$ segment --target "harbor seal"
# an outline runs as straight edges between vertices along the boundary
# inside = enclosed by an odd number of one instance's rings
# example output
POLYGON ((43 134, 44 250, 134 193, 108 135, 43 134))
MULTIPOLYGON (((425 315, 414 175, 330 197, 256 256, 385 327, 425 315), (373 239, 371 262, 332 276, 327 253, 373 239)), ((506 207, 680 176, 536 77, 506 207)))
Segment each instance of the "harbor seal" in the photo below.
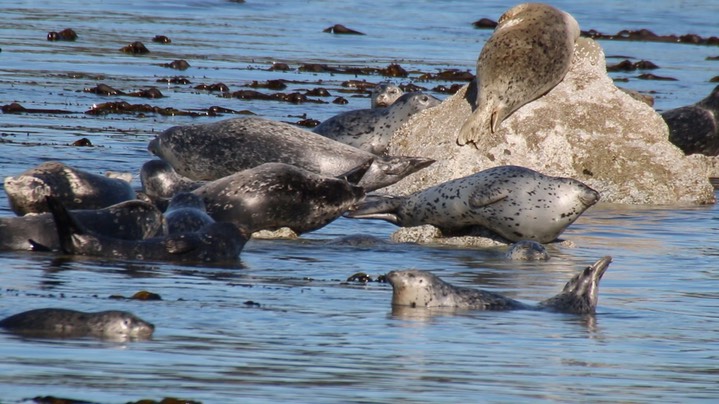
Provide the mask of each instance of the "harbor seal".
POLYGON ((68 166, 60 162, 50 161, 41 164, 22 173, 16 177, 6 177, 4 181, 4 188, 9 198, 11 209, 18 215, 24 215, 28 213, 40 213, 49 211, 44 201, 46 196, 52 195, 58 198, 70 209, 101 209, 128 200, 136 199, 136 194, 128 182, 122 180, 88 172, 68 166))
POLYGON ((440 100, 430 95, 418 92, 404 94, 391 105, 385 108, 363 109, 345 112, 327 119, 313 129, 313 132, 329 138, 377 155, 385 155, 393 134, 396 130, 414 114, 440 104, 440 100))
POLYGON ((687 155, 698 153, 710 156, 719 155, 719 85, 718 84, 707 97, 695 104, 666 111, 661 114, 669 128, 669 141, 678 147, 687 155))
POLYGON ((544 245, 535 241, 529 240, 520 240, 510 246, 505 255, 506 259, 517 261, 526 261, 549 260, 550 257, 544 245))
POLYGON ((155 159, 145 162, 140 170, 140 179, 143 191, 147 196, 154 200, 171 198, 176 194, 180 192, 189 192, 203 185, 205 181, 195 181, 180 175, 165 161, 155 159))
POLYGON ((216 221, 207 213, 205 204, 202 198, 189 192, 180 192, 173 196, 164 214, 166 234, 171 235, 199 231, 206 226, 216 221))
POLYGON ((69 254, 104 257, 118 259, 187 262, 216 262, 237 260, 242 249, 249 238, 249 233, 243 228, 227 222, 219 222, 213 223, 196 232, 189 232, 165 236, 159 236, 141 240, 124 240, 95 233, 84 228, 64 206, 56 198, 48 197, 47 202, 56 224, 62 252, 69 254))
MULTIPOLYGON (((138 200, 130 200, 101 209, 88 209, 72 210, 71 212, 78 222, 91 231, 121 239, 134 240, 149 238, 155 236, 163 230, 163 214, 153 204, 138 200)), ((51 213, 41 213, 15 217, 0 217, 0 250, 35 250, 29 239, 51 250, 58 250, 60 247, 57 230, 51 213)))
POLYGON ((369 196, 354 209, 346 213, 347 217, 363 219, 382 219, 403 227, 408 227, 429 224, 439 228, 445 235, 469 235, 474 226, 481 226, 512 242, 525 239, 545 243, 553 241, 588 208, 599 200, 599 193, 579 181, 568 178, 547 176, 528 168, 516 166, 499 166, 434 186, 403 197, 383 196, 369 196))
POLYGON ((473 112, 462 126, 457 141, 459 145, 477 142, 481 137, 496 133, 501 122, 522 106, 540 97, 562 81, 569 69, 574 51, 574 45, 580 34, 579 24, 571 15, 549 5, 538 3, 524 3, 511 8, 499 18, 497 27, 482 49, 477 62, 477 96, 473 112))
POLYGON ((598 286, 601 279, 612 260, 611 256, 605 256, 573 277, 564 287, 561 293, 551 298, 542 301, 535 305, 529 305, 494 292, 451 285, 428 271, 417 270, 391 271, 385 277, 393 288, 392 305, 426 308, 449 308, 502 311, 511 310, 544 310, 575 314, 590 314, 595 313, 598 297, 598 286))
POLYGON ((283 227, 287 227, 299 234, 319 229, 340 216, 364 197, 364 190, 360 187, 352 184, 343 179, 326 177, 288 164, 278 163, 267 163, 208 183, 192 192, 203 199, 209 215, 217 221, 226 221, 245 226, 252 232, 263 230, 276 230, 283 227))
POLYGON ((371 108, 383 108, 392 105, 398 98, 404 94, 403 90, 399 87, 389 82, 383 82, 378 84, 372 88, 370 96, 371 104, 371 108))
POLYGON ((393 184, 406 176, 432 164, 434 160, 421 157, 380 157, 289 124, 256 117, 243 117, 229 119, 213 123, 173 127, 164 131, 149 143, 148 150, 171 165, 179 174, 194 180, 215 180, 264 163, 275 162, 290 164, 329 177, 339 176, 371 161, 371 165, 358 184, 368 191, 375 190, 393 184))
POLYGON ((0 320, 0 328, 19 335, 35 337, 54 338, 66 338, 92 336, 102 338, 123 340, 128 339, 145 339, 150 338, 154 331, 154 325, 139 318, 129 312, 119 311, 84 312, 66 309, 50 308, 41 308, 27 311, 10 316, 0 320))

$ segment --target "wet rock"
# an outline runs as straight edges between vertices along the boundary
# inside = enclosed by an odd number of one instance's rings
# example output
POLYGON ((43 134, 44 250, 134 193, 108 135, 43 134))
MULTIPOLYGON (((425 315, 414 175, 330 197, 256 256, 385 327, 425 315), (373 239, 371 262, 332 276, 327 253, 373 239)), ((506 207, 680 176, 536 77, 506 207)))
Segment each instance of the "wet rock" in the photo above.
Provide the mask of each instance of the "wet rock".
POLYGON ((417 85, 413 83, 409 83, 407 84, 400 84, 399 86, 405 93, 414 92, 420 92, 427 91, 427 88, 420 86, 417 85))
POLYGON ((458 69, 450 69, 437 73, 438 74, 426 73, 420 75, 419 79, 424 80, 434 80, 457 81, 463 81, 468 82, 474 80, 475 75, 467 71, 462 71, 458 69))
POLYGON ((142 54, 146 54, 150 52, 141 41, 135 41, 121 48, 120 51, 131 54, 138 55, 142 54))
POLYGON ((254 81, 248 85, 248 87, 255 88, 264 88, 274 90, 283 90, 287 88, 287 85, 285 84, 285 80, 277 79, 279 80, 269 80, 262 82, 254 81))
POLYGON ((75 31, 69 28, 67 28, 59 32, 49 32, 47 35, 47 41, 75 41, 78 37, 75 31))
POLYGON ((677 79, 675 78, 663 76, 659 76, 651 73, 643 73, 636 77, 643 80, 649 80, 668 81, 677 81, 677 79))
POLYGON ((628 71, 634 71, 638 69, 645 70, 658 68, 659 66, 649 61, 643 60, 636 62, 632 62, 628 60, 624 60, 616 64, 607 66, 607 72, 628 71))
POLYGON ((294 123, 296 125, 304 127, 313 128, 319 125, 321 121, 314 119, 307 118, 305 119, 301 119, 301 120, 294 123))
POLYGON ((464 88, 438 106, 413 115, 406 124, 395 133, 388 153, 392 155, 414 155, 437 159, 433 165, 383 190, 390 195, 403 195, 495 166, 513 164, 528 167, 548 175, 572 177, 599 191, 603 202, 634 204, 701 204, 714 202, 714 193, 706 175, 706 164, 697 159, 688 158, 668 140, 668 128, 659 114, 645 104, 635 100, 617 88, 607 74, 603 51, 596 42, 585 38, 579 38, 571 68, 564 80, 544 96, 520 108, 502 123, 496 135, 482 138, 476 148, 471 145, 458 146, 456 142, 459 130, 473 108, 467 99, 474 99, 475 86, 464 88))
POLYGON ((629 95, 636 100, 640 101, 648 105, 653 107, 654 103, 654 99, 655 98, 650 95, 641 93, 637 91, 629 89, 618 87, 619 89, 629 95))
POLYGON ((63 398, 51 396, 37 396, 33 398, 32 397, 32 401, 37 404, 94 404, 96 403, 83 400, 78 400, 70 398, 63 398))
POLYGON ((323 30, 323 32, 337 34, 361 35, 365 35, 364 33, 351 29, 341 24, 336 24, 323 30))
POLYGON ((183 59, 178 59, 180 60, 175 60, 169 63, 161 64, 162 67, 170 68, 178 70, 185 70, 192 66, 185 60, 183 59))
POLYGON ((185 77, 179 76, 174 76, 176 77, 164 78, 158 79, 157 82, 167 83, 168 84, 183 84, 181 85, 191 84, 191 81, 185 77))
POLYGON ((719 60, 719 56, 709 56, 705 58, 707 59, 706 60, 710 61, 714 61, 719 60))
POLYGON ((380 69, 380 73, 384 76, 395 77, 408 77, 409 73, 403 68, 398 64, 390 64, 386 69, 380 69))
POLYGON ((204 84, 200 84, 194 87, 195 89, 213 92, 217 91, 218 92, 229 92, 230 90, 228 86, 223 83, 216 83, 214 84, 208 85, 204 84))
POLYGON ((157 35, 152 38, 152 42, 164 44, 169 44, 172 42, 170 38, 164 35, 157 35))
POLYGON ((202 404, 202 402, 193 400, 174 398, 176 397, 166 397, 158 401, 150 399, 144 399, 133 402, 129 402, 126 404, 202 404))
POLYGON ((15 114, 20 113, 33 113, 56 114, 67 114, 74 113, 71 111, 56 109, 46 109, 30 108, 26 108, 18 103, 14 102, 10 104, 3 105, 0 109, 3 113, 11 113, 15 114))
POLYGON ((135 114, 141 116, 147 113, 151 113, 166 116, 206 116, 208 115, 195 112, 178 110, 174 108, 168 107, 163 108, 146 104, 131 104, 127 102, 121 101, 119 102, 111 102, 94 105, 91 109, 85 111, 86 114, 91 115, 124 114, 135 114))
POLYGON ((327 103, 321 100, 308 98, 306 95, 295 92, 291 93, 279 93, 267 94, 252 90, 240 90, 232 93, 231 97, 240 99, 261 100, 274 100, 288 102, 298 104, 307 102, 314 103, 327 103))
POLYGON ((332 103, 340 105, 345 105, 349 103, 348 100, 342 97, 336 97, 332 102, 332 103))
POLYGON ((136 97, 153 99, 162 98, 164 97, 160 90, 152 86, 151 88, 139 90, 134 92, 128 93, 125 95, 136 97))
POLYGON ((609 40, 622 40, 633 41, 656 42, 678 43, 704 45, 715 45, 719 44, 719 37, 714 36, 705 38, 695 34, 673 35, 658 35, 648 29, 630 30, 622 30, 615 34, 604 34, 593 29, 586 31, 581 31, 582 36, 594 39, 609 40))
POLYGON ((273 62, 273 63, 268 70, 271 71, 287 71, 292 70, 289 66, 288 64, 284 63, 273 62))
POLYGON ((220 114, 232 114, 251 115, 255 115, 254 113, 248 110, 234 110, 218 106, 212 106, 207 109, 208 115, 213 116, 220 114))
POLYGON ((71 146, 84 147, 89 147, 93 146, 93 145, 89 139, 85 138, 81 138, 81 139, 74 141, 76 142, 71 143, 71 146))
POLYGON ((364 283, 373 282, 373 278, 369 275, 363 272, 359 272, 352 275, 347 278, 347 282, 357 282, 364 283))
POLYGON ((719 82, 719 76, 715 76, 713 77, 708 81, 711 82, 719 82))
POLYGON ((110 86, 103 83, 101 83, 92 88, 87 88, 83 89, 83 92, 94 93, 94 94, 111 96, 112 95, 124 95, 125 93, 110 86))
POLYGON ((460 84, 453 84, 449 87, 447 87, 443 85, 440 85, 433 88, 432 91, 440 93, 450 94, 454 94, 458 91, 464 86, 460 84))
POLYGON ((152 301, 157 301, 162 300, 161 296, 159 294, 143 290, 138 292, 137 292, 130 298, 135 300, 152 301))
POLYGON ((355 89, 361 92, 365 92, 369 91, 376 86, 376 83, 371 83, 364 80, 349 80, 341 83, 341 86, 346 88, 355 89))
POLYGON ((315 88, 311 90, 307 90, 305 94, 305 95, 310 96, 316 96, 327 97, 331 96, 330 92, 327 89, 319 87, 321 88, 315 88))

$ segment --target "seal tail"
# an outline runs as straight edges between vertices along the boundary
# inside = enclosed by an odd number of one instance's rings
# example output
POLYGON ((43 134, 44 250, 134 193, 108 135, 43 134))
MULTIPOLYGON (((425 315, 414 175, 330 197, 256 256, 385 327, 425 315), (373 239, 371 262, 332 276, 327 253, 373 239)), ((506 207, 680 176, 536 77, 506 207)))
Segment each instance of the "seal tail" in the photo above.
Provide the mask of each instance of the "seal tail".
POLYGON ((345 217, 359 219, 379 219, 384 220, 399 226, 402 226, 402 220, 398 213, 398 209, 406 198, 404 197, 399 197, 379 195, 368 195, 365 200, 344 214, 345 217))
POLYGON ((539 307, 555 311, 576 314, 594 314, 598 299, 598 286, 602 277, 612 260, 612 256, 605 256, 573 277, 564 287, 563 291, 554 297, 545 300, 539 303, 539 307))
POLYGON ((74 249, 73 238, 73 234, 86 234, 85 230, 77 221, 57 197, 47 196, 46 201, 48 207, 53 217, 58 234, 61 250, 65 253, 72 254, 74 249))

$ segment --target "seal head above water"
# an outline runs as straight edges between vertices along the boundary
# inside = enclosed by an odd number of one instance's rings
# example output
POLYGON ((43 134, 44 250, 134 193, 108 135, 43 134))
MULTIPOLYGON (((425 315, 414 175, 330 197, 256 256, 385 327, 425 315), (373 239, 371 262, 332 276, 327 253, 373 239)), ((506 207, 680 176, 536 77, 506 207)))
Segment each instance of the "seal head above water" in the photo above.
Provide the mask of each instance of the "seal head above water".
POLYGON ((580 34, 579 25, 571 15, 547 4, 537 3, 524 3, 511 8, 499 18, 497 27, 482 49, 477 62, 477 96, 473 113, 469 116, 461 128, 457 142, 460 146, 470 142, 477 143, 482 136, 494 134, 505 119, 522 106, 543 95, 563 80, 571 65, 575 42, 580 34))
POLYGON ((698 153, 710 156, 719 156, 719 85, 717 85, 707 97, 695 104, 666 111, 661 114, 669 128, 669 140, 687 155, 698 153))
POLYGON ((561 293, 539 303, 535 306, 529 305, 493 292, 465 287, 460 287, 449 284, 430 272, 418 270, 394 271, 387 274, 386 278, 393 288, 392 304, 396 305, 425 308, 438 308, 443 307, 450 308, 484 310, 545 310, 576 314, 590 314, 595 312, 598 299, 598 288, 599 282, 612 260, 608 255, 599 260, 576 275, 567 283, 561 293))
POLYGON ((371 104, 371 108, 383 108, 392 105, 398 98, 404 94, 403 90, 400 87, 388 82, 382 82, 373 87, 370 94, 371 104))

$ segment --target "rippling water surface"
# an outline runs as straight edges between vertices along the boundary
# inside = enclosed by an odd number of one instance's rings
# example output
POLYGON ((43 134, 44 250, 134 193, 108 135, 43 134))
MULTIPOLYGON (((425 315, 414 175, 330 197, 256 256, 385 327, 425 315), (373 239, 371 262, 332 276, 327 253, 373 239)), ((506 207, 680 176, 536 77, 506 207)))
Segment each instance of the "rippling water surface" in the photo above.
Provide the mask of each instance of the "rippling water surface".
MULTIPOLYGON (((89 311, 115 309, 131 311, 158 326, 152 340, 129 342, 25 339, 0 332, 0 400, 11 403, 48 395, 108 403, 174 396, 208 403, 278 401, 307 402, 514 402, 519 400, 581 402, 689 402, 719 398, 719 271, 719 209, 715 206, 683 208, 595 206, 562 235, 577 246, 550 245, 550 262, 518 263, 502 260, 503 249, 465 249, 383 243, 361 247, 330 244, 331 239, 352 234, 373 235, 387 241, 395 226, 384 223, 340 220, 297 241, 249 241, 236 267, 206 267, 70 258, 46 253, 0 252, 0 317, 39 307, 63 307, 89 311), (598 313, 588 318, 541 312, 433 312, 391 309, 389 284, 344 282, 360 270, 374 276, 409 267, 433 271, 452 283, 488 289, 531 303, 555 294, 575 272, 605 254, 615 258, 602 282, 598 313), (130 296, 141 289, 161 294, 163 301, 110 300, 111 295, 130 296)), ((342 82, 351 79, 379 82, 383 77, 297 72, 300 63, 379 67, 398 62, 412 74, 406 83, 424 73, 454 68, 473 71, 479 49, 492 32, 472 29, 471 22, 485 16, 496 20, 508 5, 499 1, 246 1, 64 1, 16 1, 0 6, 0 105, 17 102, 28 108, 62 109, 68 113, 0 114, 0 175, 15 175, 46 160, 59 160, 87 171, 136 171, 150 157, 145 147, 154 134, 173 125, 214 121, 231 117, 166 117, 154 115, 85 115, 94 104, 118 100, 198 112, 217 105, 294 123, 301 115, 320 120, 345 110, 368 107, 368 98, 344 91, 342 82), (195 85, 223 82, 234 92, 254 81, 291 79, 289 91, 326 87, 332 94, 324 104, 292 104, 273 101, 245 101, 195 89, 195 85), (127 92, 157 86, 166 97, 154 100, 101 96, 81 91, 102 82, 127 92), (79 33, 76 42, 47 42, 46 33, 70 27, 79 33), (335 36, 321 30, 338 22, 363 32, 366 36, 335 36), (144 56, 125 55, 117 49, 139 39, 152 51, 144 56), (185 75, 192 85, 166 85, 157 79, 185 75), (183 72, 159 66, 183 58, 192 66, 183 72), (289 63, 291 72, 267 71, 272 62, 289 63), (93 147, 67 146, 83 136, 91 140, 93 147), (159 33, 172 38, 171 45, 150 42, 159 33), (350 101, 346 106, 330 103, 340 94, 350 101)), ((650 60, 661 67, 652 72, 678 81, 637 80, 639 72, 613 73, 620 85, 654 95, 658 111, 697 102, 713 89, 708 80, 719 73, 719 63, 705 58, 719 55, 719 47, 601 41, 611 64, 627 58, 650 60)), ((649 7, 611 0, 552 2, 574 15, 582 27, 612 34, 622 29, 648 28, 658 34, 718 35, 719 5, 713 1, 656 1, 649 7)), ((6 198, 0 198, 0 214, 11 215, 6 198)), ((430 89, 445 82, 414 82, 430 89)))

